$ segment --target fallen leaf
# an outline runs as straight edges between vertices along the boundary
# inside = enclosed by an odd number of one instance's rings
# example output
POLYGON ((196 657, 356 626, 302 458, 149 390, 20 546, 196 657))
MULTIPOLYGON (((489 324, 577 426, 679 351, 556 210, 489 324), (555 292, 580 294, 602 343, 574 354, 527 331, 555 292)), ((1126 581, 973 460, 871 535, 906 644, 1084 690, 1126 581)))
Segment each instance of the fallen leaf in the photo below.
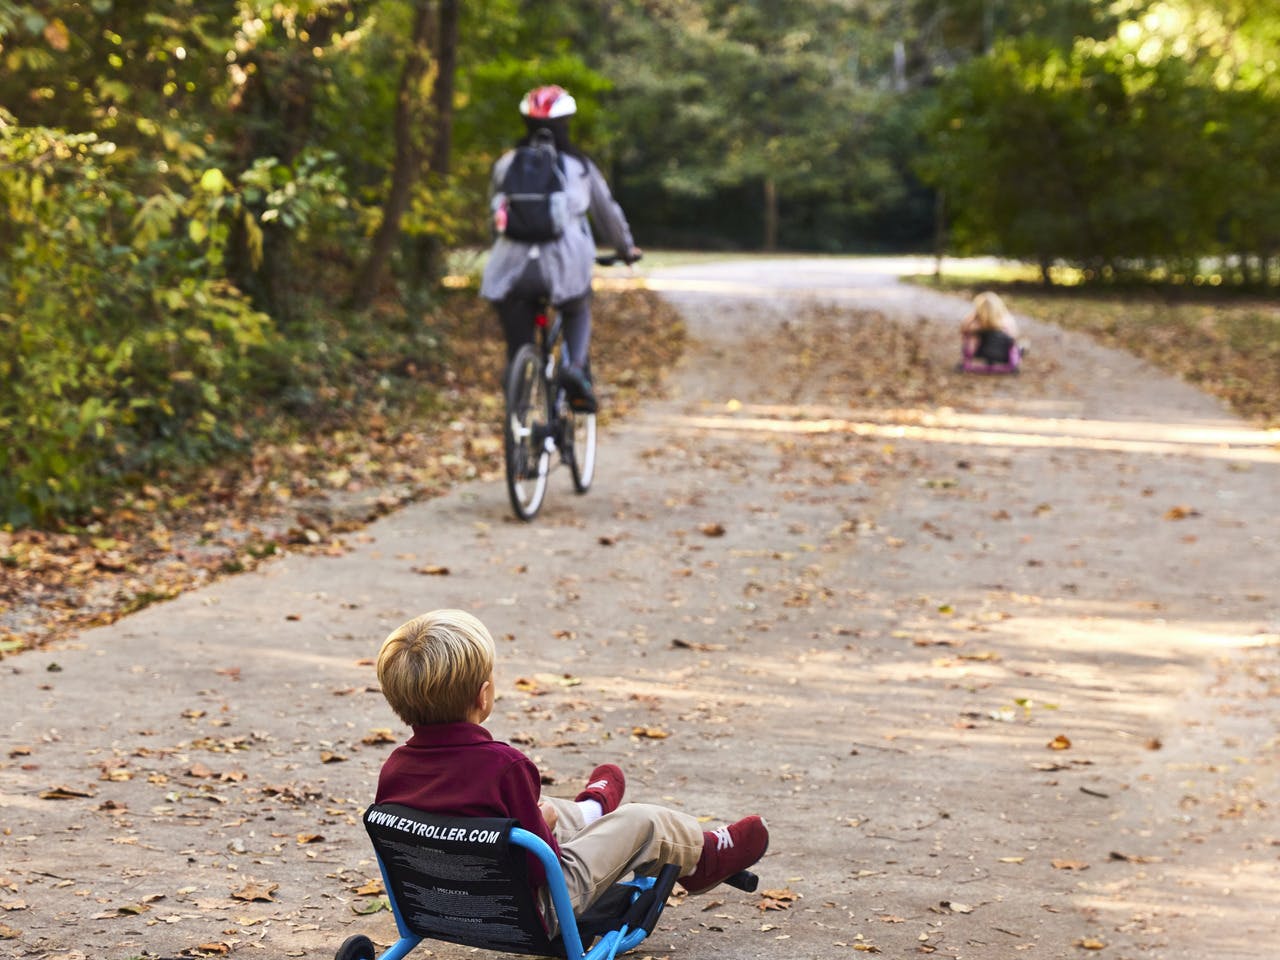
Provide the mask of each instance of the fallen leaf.
POLYGON ((1089 864, 1082 861, 1059 859, 1054 859, 1050 862, 1054 869, 1065 870, 1074 870, 1081 871, 1089 869, 1089 864))
POLYGON ((780 901, 795 901, 801 898, 801 895, 793 891, 789 888, 783 888, 760 891, 762 897, 780 901))
POLYGON ((1123 862, 1143 864, 1163 862, 1163 858, 1158 856, 1149 856, 1131 855, 1116 851, 1112 851, 1109 855, 1109 859, 1123 862))
POLYGON ((367 879, 362 885, 353 889, 354 893, 360 896, 373 896, 380 895, 385 893, 385 889, 381 878, 367 879))
POLYGON ((87 798, 94 796, 94 792, 78 790, 63 786, 56 786, 43 791, 39 795, 39 799, 56 800, 87 798))
POLYGON ((940 901, 940 906, 954 913, 965 914, 972 913, 974 908, 967 904, 949 901, 940 901))
POLYGON ((320 752, 320 758, 321 762, 326 764, 333 763, 345 762, 348 758, 344 755, 325 750, 320 752))
POLYGON ((725 535, 726 529, 723 525, 717 522, 701 524, 699 530, 702 534, 708 537, 720 537, 725 535))
POLYGON ((1105 949, 1106 945, 1103 941, 1093 938, 1086 937, 1075 942, 1076 946, 1089 950, 1101 950, 1105 949))
POLYGON ((1071 748, 1072 744, 1069 738, 1064 735, 1060 734, 1047 744, 1048 748, 1054 750, 1066 750, 1071 748))
POLYGON ((0 923, 0 939, 16 939, 22 935, 22 931, 2 923, 0 923))
POLYGON ((633 736, 651 739, 665 739, 670 735, 667 731, 654 727, 634 727, 632 731, 633 736))
POLYGON ((323 842, 325 838, 320 834, 299 833, 296 837, 296 841, 298 845, 302 845, 323 842))
POLYGON ((351 906, 353 912, 359 915, 368 915, 385 910, 389 911, 390 907, 389 900, 384 897, 380 897, 360 903, 353 903, 351 906))
POLYGON ((1200 512, 1191 507, 1184 505, 1178 505, 1171 508, 1165 513, 1163 519, 1171 521, 1177 521, 1189 518, 1200 516, 1200 512))
POLYGON ((689 649, 704 652, 717 652, 727 649, 725 644, 708 643, 697 641, 691 641, 677 638, 672 640, 671 644, 673 648, 682 649, 689 649))
POLYGON ((431 576, 446 576, 450 574, 450 569, 446 566, 433 564, 416 567, 414 572, 424 575, 431 576))
POLYGON ((385 743, 396 743, 397 739, 392 730, 388 728, 374 728, 367 733, 362 739, 362 743, 369 745, 373 745, 385 743))
POLYGON ((279 885, 275 883, 265 884, 249 881, 241 889, 230 892, 233 899, 249 902, 276 902, 272 894, 277 890, 279 885))

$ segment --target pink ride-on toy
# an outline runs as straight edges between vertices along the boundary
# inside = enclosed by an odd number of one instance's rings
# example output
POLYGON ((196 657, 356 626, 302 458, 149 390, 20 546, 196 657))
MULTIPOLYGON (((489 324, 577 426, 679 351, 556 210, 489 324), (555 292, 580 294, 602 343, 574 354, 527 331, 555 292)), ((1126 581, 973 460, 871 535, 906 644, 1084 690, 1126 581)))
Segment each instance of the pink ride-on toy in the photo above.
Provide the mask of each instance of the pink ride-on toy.
POLYGON ((965 346, 962 360, 957 368, 963 372, 985 374, 1020 374, 1023 351, 1016 339, 1002 330, 985 329, 976 332, 976 346, 965 346))

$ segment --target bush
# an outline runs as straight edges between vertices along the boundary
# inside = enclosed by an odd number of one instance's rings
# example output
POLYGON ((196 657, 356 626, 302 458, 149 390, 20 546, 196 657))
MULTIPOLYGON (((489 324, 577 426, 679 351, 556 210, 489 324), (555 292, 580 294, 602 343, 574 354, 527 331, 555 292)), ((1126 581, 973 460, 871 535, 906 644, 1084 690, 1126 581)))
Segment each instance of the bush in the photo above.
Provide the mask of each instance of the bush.
POLYGON ((0 429, 9 441, 0 450, 0 522, 22 525, 84 510, 108 484, 162 461, 200 459, 237 440, 237 426, 245 412, 257 362, 275 337, 269 318, 253 309, 240 291, 208 267, 227 235, 216 205, 208 203, 215 177, 185 198, 161 180, 149 196, 136 196, 128 184, 149 182, 114 157, 115 146, 96 137, 21 126, 0 112, 0 243, 8 256, 0 266, 0 429))

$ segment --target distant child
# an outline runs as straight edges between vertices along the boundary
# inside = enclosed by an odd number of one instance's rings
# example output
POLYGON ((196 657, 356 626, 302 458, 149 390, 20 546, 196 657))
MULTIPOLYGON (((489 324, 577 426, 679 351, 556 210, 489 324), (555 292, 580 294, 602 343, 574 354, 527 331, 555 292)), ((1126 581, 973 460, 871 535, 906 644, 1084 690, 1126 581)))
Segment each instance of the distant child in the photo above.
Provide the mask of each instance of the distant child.
POLYGON ((989 373, 1017 373, 1020 367, 1022 350, 1018 342, 1019 332, 1017 322, 998 295, 993 292, 982 292, 975 297, 973 308, 961 323, 962 359, 959 368, 966 372, 989 373))
MULTIPOLYGON (((711 832, 704 832, 695 817, 657 805, 621 802, 625 784, 621 769, 609 763, 597 767, 575 801, 540 796, 540 773, 532 761, 513 746, 494 740, 482 725, 493 709, 495 694, 495 644, 483 623, 467 612, 445 609, 422 615, 398 627, 383 643, 376 667, 383 694, 396 714, 413 729, 411 738, 392 752, 380 772, 376 803, 397 803, 428 813, 452 816, 514 818, 521 827, 541 837, 559 856, 575 915, 579 915, 616 882, 633 874, 654 875, 668 862, 680 866, 680 882, 691 894, 702 893, 757 862, 769 846, 767 826, 759 816, 751 816, 711 832)), ((555 914, 540 864, 530 857, 531 876, 549 933, 553 935, 555 914)))

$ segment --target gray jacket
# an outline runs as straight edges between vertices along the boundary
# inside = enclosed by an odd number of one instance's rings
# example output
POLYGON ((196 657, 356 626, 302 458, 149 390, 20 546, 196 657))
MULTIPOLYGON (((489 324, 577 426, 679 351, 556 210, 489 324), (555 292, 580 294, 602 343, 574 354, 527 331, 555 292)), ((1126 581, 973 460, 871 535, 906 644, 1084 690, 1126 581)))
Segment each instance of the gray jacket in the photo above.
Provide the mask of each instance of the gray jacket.
MULTIPOLYGON (((569 220, 564 233, 554 241, 533 245, 498 236, 485 265, 480 292, 482 297, 495 301, 505 298, 532 258, 538 262, 551 301, 557 304, 579 297, 590 289, 597 237, 601 246, 625 255, 634 245, 629 225, 622 210, 613 198, 606 181, 593 162, 563 153, 569 220)), ((493 168, 490 191, 491 197, 498 192, 515 152, 509 151, 497 160, 493 168)))

